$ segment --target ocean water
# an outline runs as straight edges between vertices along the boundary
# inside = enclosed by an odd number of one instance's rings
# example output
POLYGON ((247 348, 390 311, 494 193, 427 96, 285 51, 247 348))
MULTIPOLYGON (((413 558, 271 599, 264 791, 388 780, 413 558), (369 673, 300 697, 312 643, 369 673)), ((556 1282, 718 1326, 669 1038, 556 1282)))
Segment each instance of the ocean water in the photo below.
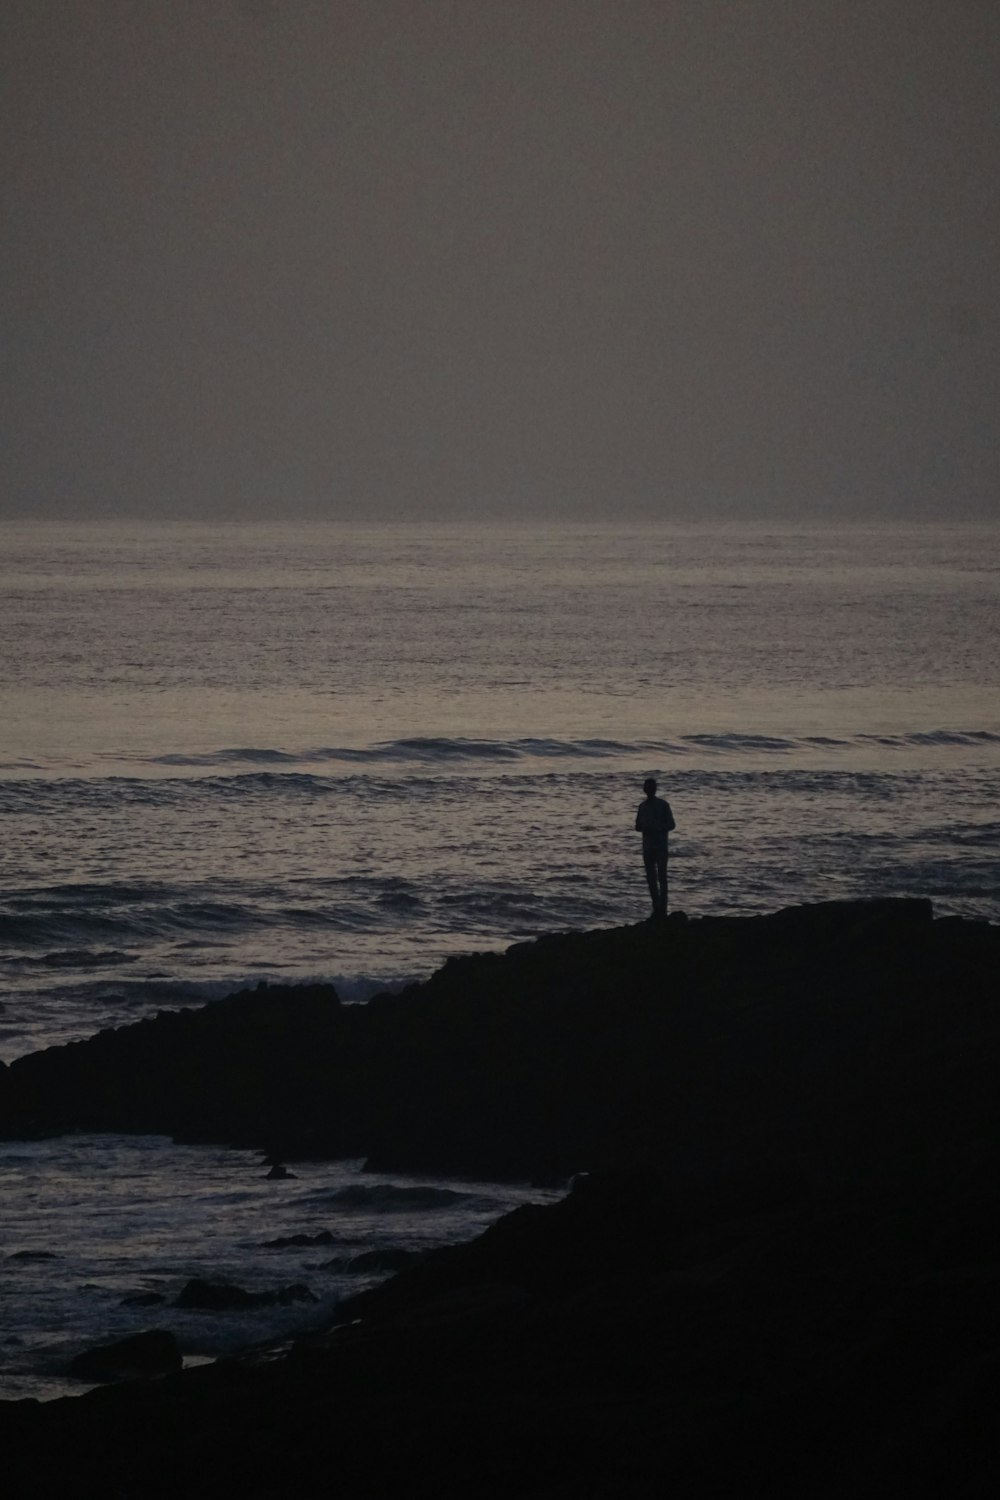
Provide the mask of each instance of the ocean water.
POLYGON ((267 1169, 253 1152, 175 1145, 166 1138, 78 1135, 63 1140, 0 1144, 0 1184, 4 1205, 0 1263, 3 1321, 0 1336, 0 1400, 80 1394, 90 1386, 66 1374, 71 1359, 82 1350, 153 1327, 167 1328, 176 1335, 188 1364, 295 1337, 334 1322, 338 1302, 385 1277, 374 1270, 345 1265, 365 1253, 419 1252, 472 1237, 501 1215, 527 1201, 546 1202, 560 1195, 550 1189, 425 1179, 403 1181, 362 1171, 360 1162, 298 1163, 289 1179, 267 1180, 267 1169), (312 1299, 219 1313, 172 1306, 191 1278, 235 1284, 255 1294, 305 1286, 312 1299), (273 1244, 304 1235, 317 1243, 273 1244))
MULTIPOLYGON (((671 841, 671 904, 691 913, 765 911, 794 901, 877 895, 930 895, 939 913, 1000 917, 1000 527, 987 525, 860 526, 676 525, 7 525, 0 527, 0 1050, 5 1059, 260 980, 333 979, 348 1000, 427 974, 452 952, 501 947, 545 931, 641 920, 648 905, 633 818, 645 775, 657 775, 678 823, 671 841)), ((175 1193, 176 1173, 203 1170, 165 1142, 3 1147, 8 1195, 49 1191, 61 1280, 84 1289, 101 1281, 71 1250, 74 1216, 56 1212, 70 1178, 81 1183, 77 1218, 96 1200, 140 1223, 160 1199, 171 1204, 142 1276, 167 1280, 197 1261, 198 1227, 207 1218, 230 1227, 227 1274, 258 1275, 256 1242, 230 1198, 175 1193), (99 1160, 117 1164, 113 1202, 99 1160)), ((12 1358, 17 1381, 54 1380, 51 1350, 123 1319, 93 1290, 54 1310, 39 1294, 47 1262, 25 1258, 17 1209, 0 1232, 0 1263, 19 1318, 12 1358)), ((273 1183, 251 1189, 273 1205, 273 1183)))

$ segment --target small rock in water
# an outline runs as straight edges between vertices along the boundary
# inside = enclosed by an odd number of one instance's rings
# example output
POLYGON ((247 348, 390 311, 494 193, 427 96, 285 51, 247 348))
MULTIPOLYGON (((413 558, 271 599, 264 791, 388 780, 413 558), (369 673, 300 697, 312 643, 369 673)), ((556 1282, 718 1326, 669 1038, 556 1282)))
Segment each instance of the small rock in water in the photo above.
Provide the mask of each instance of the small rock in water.
POLYGON ((278 1305, 283 1306, 298 1302, 314 1302, 318 1300, 305 1284, 295 1284, 273 1291, 251 1292, 236 1285, 225 1283, 212 1283, 195 1277, 187 1283, 173 1304, 177 1308, 219 1312, 278 1305))
POLYGON ((265 1296, 273 1296, 275 1303, 283 1306, 299 1302, 315 1303, 319 1300, 305 1284, 297 1283, 281 1289, 273 1294, 261 1294, 265 1296))
POLYGON ((266 1175, 266 1180, 273 1180, 294 1179, 296 1175, 288 1170, 282 1163, 276 1163, 271 1168, 266 1175))
POLYGON ((385 1248, 361 1252, 355 1255, 336 1257, 324 1264, 324 1269, 357 1274, 374 1273, 397 1272, 412 1265, 424 1257, 424 1251, 399 1248, 385 1248))
POLYGON ((173 1303, 178 1308, 211 1311, 227 1311, 247 1308, 255 1305, 255 1296, 240 1286, 223 1283, 212 1283, 197 1277, 188 1281, 173 1303))
POLYGON ((84 1380, 103 1381, 156 1376, 181 1370, 182 1356, 175 1337, 170 1331, 157 1329, 143 1332, 113 1343, 96 1347, 83 1352, 72 1360, 69 1367, 70 1374, 84 1380))

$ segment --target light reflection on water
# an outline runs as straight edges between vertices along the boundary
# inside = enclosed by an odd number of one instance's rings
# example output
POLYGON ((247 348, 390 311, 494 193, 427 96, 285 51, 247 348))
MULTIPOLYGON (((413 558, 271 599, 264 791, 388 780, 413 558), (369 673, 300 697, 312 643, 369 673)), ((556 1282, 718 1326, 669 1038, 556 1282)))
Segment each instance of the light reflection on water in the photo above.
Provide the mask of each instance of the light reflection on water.
POLYGON ((361 746, 425 735, 512 739, 525 734, 626 739, 762 730, 790 734, 980 727, 991 706, 1000 587, 996 528, 984 526, 837 527, 695 526, 230 526, 93 524, 74 528, 7 523, 0 553, 0 623, 6 645, 0 686, 11 705, 3 752, 7 761, 111 771, 163 753, 212 753, 226 746, 276 747, 361 746))

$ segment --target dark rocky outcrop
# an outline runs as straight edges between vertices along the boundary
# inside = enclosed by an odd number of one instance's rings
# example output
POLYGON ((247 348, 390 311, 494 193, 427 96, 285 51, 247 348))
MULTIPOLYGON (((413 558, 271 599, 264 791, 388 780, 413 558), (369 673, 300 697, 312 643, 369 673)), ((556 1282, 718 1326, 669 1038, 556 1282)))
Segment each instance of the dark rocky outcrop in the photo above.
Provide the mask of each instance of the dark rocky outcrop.
POLYGON ((249 993, 182 1019, 168 1017, 13 1065, 0 1080, 6 1131, 103 1122, 257 1143, 292 1161, 298 1152, 368 1153, 381 1165, 489 1175, 581 1173, 562 1203, 512 1213, 470 1244, 431 1253, 340 1309, 344 1326, 300 1342, 282 1357, 238 1360, 48 1405, 0 1405, 5 1477, 18 1495, 55 1494, 68 1464, 78 1494, 340 1493, 351 1496, 660 1496, 900 1494, 970 1500, 1000 1488, 1000 1241, 996 1231, 1000 1169, 1000 930, 981 923, 933 919, 927 902, 874 902, 801 908, 753 919, 705 919, 558 937, 448 964, 424 986, 343 1008, 326 991, 249 993))
POLYGON ((707 918, 549 937, 496 954, 452 960, 423 985, 358 1006, 341 1006, 329 987, 246 991, 196 1012, 180 1011, 20 1059, 0 1075, 0 1132, 9 1136, 74 1128, 143 1131, 261 1146, 281 1161, 311 1155, 366 1156, 373 1167, 500 1178, 567 1175, 611 1163, 649 1163, 694 1193, 749 1175, 748 1192, 783 1191, 794 1176, 828 1189, 861 1173, 895 1175, 933 1156, 947 1174, 949 1156, 987 1148, 997 1113, 990 1057, 995 1039, 998 931, 981 923, 933 919, 927 901, 885 901, 804 907, 755 918, 707 918))
POLYGON ((70 1364, 69 1373, 76 1378, 89 1381, 114 1381, 164 1375, 181 1369, 182 1357, 175 1336, 167 1330, 149 1330, 112 1343, 92 1348, 75 1357, 70 1364))
POLYGON ((789 1204, 740 1213, 693 1212, 647 1175, 597 1174, 556 1206, 518 1210, 470 1244, 438 1252, 342 1309, 345 1327, 297 1344, 284 1359, 223 1361, 149 1387, 116 1388, 73 1401, 0 1407, 6 1473, 17 1494, 56 1494, 68 1458, 81 1498, 117 1492, 162 1495, 321 1493, 335 1470, 337 1491, 344 1495, 651 1496, 709 1497, 755 1493, 819 1497, 891 1493, 964 1499, 995 1493, 1000 1470, 994 1408, 1000 1392, 1000 1294, 993 1201, 953 1208, 943 1241, 939 1202, 789 1204))
POLYGON ((86 1041, 50 1048, 15 1061, 0 1073, 0 1134, 7 1136, 56 1133, 77 1128, 171 1133, 189 1140, 250 1141, 308 1137, 317 1127, 320 1100, 327 1100, 325 1127, 329 1137, 338 1136, 335 1107, 331 1105, 331 1067, 338 1071, 347 1056, 347 1032, 336 994, 329 986, 250 990, 198 1010, 168 1011, 133 1025, 104 1031, 86 1041))

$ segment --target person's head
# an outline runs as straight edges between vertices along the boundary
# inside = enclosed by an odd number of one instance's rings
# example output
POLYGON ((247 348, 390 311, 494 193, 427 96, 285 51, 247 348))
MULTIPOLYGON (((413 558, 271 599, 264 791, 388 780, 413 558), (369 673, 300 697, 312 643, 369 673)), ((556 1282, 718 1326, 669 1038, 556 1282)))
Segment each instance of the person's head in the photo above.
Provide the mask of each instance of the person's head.
POLYGON ((643 789, 646 796, 650 798, 655 796, 657 789, 657 784, 656 780, 652 778, 648 778, 643 785, 643 789))

